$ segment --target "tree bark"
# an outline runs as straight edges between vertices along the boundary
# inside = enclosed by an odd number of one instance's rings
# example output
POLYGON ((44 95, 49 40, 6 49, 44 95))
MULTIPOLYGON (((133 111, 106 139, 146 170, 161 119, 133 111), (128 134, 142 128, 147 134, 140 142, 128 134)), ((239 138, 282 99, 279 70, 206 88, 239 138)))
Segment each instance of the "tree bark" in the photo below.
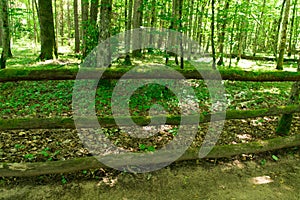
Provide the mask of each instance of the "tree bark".
MULTIPOLYGON (((135 29, 139 29, 142 25, 142 11, 143 13, 142 6, 142 0, 134 0, 134 4, 133 21, 133 28, 135 29)), ((139 34, 136 38, 133 38, 133 46, 134 50, 132 52, 133 57, 141 57, 142 55, 142 39, 139 34)))
MULTIPOLYGON (((288 134, 290 130, 292 122, 293 116, 293 114, 284 114, 280 119, 276 132, 279 135, 284 136, 288 134)), ((300 81, 299 80, 292 85, 290 97, 288 104, 291 105, 295 105, 299 104, 300 83, 300 81)), ((297 72, 300 72, 300 58, 299 56, 297 72)))
POLYGON ((9 57, 10 57, 9 53, 10 49, 10 31, 9 27, 8 6, 8 1, 4 0, 0 0, 1 5, 1 9, 2 23, 2 31, 3 29, 2 36, 2 43, 3 47, 1 55, 0 64, 0 68, 2 69, 6 68, 6 62, 9 57))
POLYGON ((281 44, 280 42, 279 52, 280 50, 278 58, 277 63, 276 69, 279 70, 283 70, 283 66, 284 56, 286 46, 287 30, 289 16, 290 8, 290 0, 286 0, 286 5, 284 17, 282 24, 281 42, 281 44))
MULTIPOLYGON (((112 8, 112 0, 103 0, 101 1, 100 12, 100 19, 99 32, 99 36, 98 40, 100 44, 110 37, 111 33, 111 28, 112 8)), ((106 43, 105 45, 106 47, 102 53, 104 56, 104 60, 98 62, 102 62, 103 63, 99 65, 110 66, 111 64, 111 48, 110 43, 106 43)))
POLYGON ((70 46, 71 32, 71 15, 70 4, 70 0, 67 0, 67 26, 68 30, 66 31, 68 31, 67 35, 68 33, 68 39, 67 37, 68 43, 67 41, 68 46, 70 46))
POLYGON ((216 58, 215 45, 214 41, 215 29, 215 10, 214 12, 215 6, 215 0, 212 0, 211 5, 212 12, 211 21, 211 41, 212 53, 213 61, 212 65, 212 69, 216 69, 216 58))
POLYGON ((297 9, 297 6, 298 0, 294 0, 294 4, 292 17, 291 21, 290 32, 289 44, 288 49, 288 56, 289 58, 292 54, 293 47, 292 44, 293 37, 294 27, 295 18, 297 9))
POLYGON ((53 14, 52 5, 52 1, 48 0, 38 0, 38 10, 40 26, 41 49, 41 52, 39 58, 40 60, 44 60, 53 59, 53 53, 57 59, 58 58, 56 42, 55 35, 54 27, 53 14))
MULTIPOLYGON (((1 15, 2 11, 0 11, 0 47, 2 47, 2 43, 3 33, 3 28, 2 17, 2 13, 1 15)), ((2 8, 2 3, 3 2, 0 2, 1 4, 0 4, 2 8)))
POLYGON ((222 16, 222 25, 221 32, 219 36, 219 55, 220 53, 219 61, 217 63, 218 66, 220 66, 224 65, 224 49, 225 43, 224 45, 225 37, 225 30, 227 25, 228 19, 227 20, 228 15, 228 11, 230 4, 230 0, 228 0, 225 2, 225 6, 223 12, 224 12, 222 16))
MULTIPOLYGON (((286 71, 270 72, 257 72, 237 70, 222 70, 217 71, 213 70, 202 70, 201 73, 206 75, 204 76, 209 80, 219 80, 220 73, 223 80, 240 81, 267 82, 300 81, 300 72, 290 72, 286 71)), ((77 74, 79 69, 70 69, 48 70, 33 70, 7 69, 0 72, 0 82, 16 81, 20 81, 55 80, 75 80, 77 74)), ((108 69, 103 71, 103 69, 97 69, 89 68, 82 71, 83 75, 83 79, 93 79, 97 78, 97 73, 104 73, 102 77, 104 79, 120 79, 124 74, 128 72, 129 68, 108 69)), ((163 70, 145 70, 147 71, 133 73, 133 75, 126 77, 132 79, 144 79, 159 78, 178 79, 178 75, 177 77, 176 74, 170 73, 169 74, 163 70)), ((196 70, 189 69, 187 70, 181 69, 176 70, 183 75, 187 79, 203 79, 203 76, 196 70)))
POLYGON ((78 0, 74 0, 73 2, 74 12, 74 20, 75 36, 75 53, 79 53, 80 51, 80 40, 79 25, 78 7, 78 0))
POLYGON ((89 2, 86 0, 81 0, 81 11, 82 17, 81 26, 82 30, 81 28, 82 36, 81 34, 82 40, 82 55, 84 59, 87 55, 87 40, 88 36, 87 34, 88 26, 89 20, 88 22, 89 10, 89 2))
MULTIPOLYGON (((277 26, 277 30, 275 34, 274 45, 274 55, 276 58, 278 51, 279 36, 281 24, 283 16, 284 9, 286 1, 287 0, 283 0, 282 6, 281 9, 279 18, 277 26)), ((276 22, 276 21, 277 20, 273 21, 276 22)))
MULTIPOLYGON (((300 105, 292 105, 290 106, 283 106, 270 108, 266 109, 246 110, 230 110, 225 113, 221 112, 217 113, 204 114, 200 114, 199 119, 199 123, 203 123, 212 122, 211 118, 214 116, 214 121, 223 120, 222 116, 223 117, 226 113, 226 120, 239 119, 244 119, 260 117, 269 116, 277 116, 283 114, 287 115, 300 112, 300 105)), ((76 128, 74 122, 73 118, 22 118, 20 119, 0 119, 0 130, 8 130, 31 129, 72 129, 76 128)), ((98 117, 98 120, 102 127, 108 128, 121 126, 127 126, 127 121, 131 119, 135 121, 135 123, 141 126, 148 125, 151 121, 155 121, 159 122, 158 119, 162 116, 144 117, 140 116, 136 117, 132 117, 120 116, 119 119, 125 122, 124 124, 120 124, 116 125, 114 117, 98 117)), ((168 115, 166 118, 166 125, 180 125, 181 121, 181 117, 176 115, 172 116, 168 115)), ((92 125, 88 122, 92 121, 88 118, 83 118, 80 127, 90 128, 92 125)), ((191 116, 191 118, 197 117, 196 114, 195 116, 191 116)), ((161 125, 158 122, 157 125, 161 125)))
POLYGON ((90 10, 90 20, 91 24, 95 25, 95 27, 96 27, 98 15, 99 7, 99 0, 93 0, 91 1, 90 10))
POLYGON ((60 3, 60 24, 59 22, 60 26, 60 32, 61 42, 61 46, 65 45, 64 44, 64 27, 65 23, 64 14, 64 0, 61 0, 60 3))
POLYGON ((128 66, 132 65, 130 55, 131 37, 131 33, 132 19, 132 18, 133 0, 126 0, 125 3, 125 26, 127 33, 126 31, 125 42, 126 54, 125 58, 124 65, 128 65, 128 66))
POLYGON ((256 56, 257 48, 260 37, 261 29, 263 26, 262 21, 263 23, 263 18, 265 10, 266 2, 266 0, 263 0, 263 4, 261 12, 259 21, 257 23, 256 27, 256 31, 254 40, 253 49, 253 54, 254 58, 256 56))

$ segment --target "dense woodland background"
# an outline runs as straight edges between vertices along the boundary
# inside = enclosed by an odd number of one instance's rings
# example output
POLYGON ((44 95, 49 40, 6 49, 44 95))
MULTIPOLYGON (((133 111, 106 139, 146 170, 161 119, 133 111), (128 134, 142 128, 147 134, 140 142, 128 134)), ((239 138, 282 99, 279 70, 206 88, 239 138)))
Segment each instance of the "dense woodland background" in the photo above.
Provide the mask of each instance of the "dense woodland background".
MULTIPOLYGON (((83 0, 50 0, 1 0, 0 39, 0 44, 3 48, 1 64, 4 69, 6 59, 12 56, 11 49, 19 48, 14 44, 18 41, 29 41, 34 49, 40 47, 39 59, 44 60, 59 56, 57 52, 62 52, 63 47, 69 46, 73 52, 84 58, 98 43, 115 34, 134 28, 145 27, 170 28, 181 32, 199 43, 202 48, 194 51, 210 53, 214 59, 213 67, 218 66, 229 66, 233 65, 232 59, 236 57, 235 64, 237 64, 243 56, 249 59, 263 59, 263 57, 270 57, 276 61, 273 68, 283 70, 283 57, 291 57, 295 59, 299 50, 300 17, 298 0, 265 0, 261 1, 253 0, 226 0, 222 1, 212 0, 83 0), (230 63, 224 63, 224 57, 230 58, 230 63)), ((132 56, 139 56, 140 52, 133 52, 132 56)), ((129 54, 126 58, 126 63, 130 63, 129 54)))

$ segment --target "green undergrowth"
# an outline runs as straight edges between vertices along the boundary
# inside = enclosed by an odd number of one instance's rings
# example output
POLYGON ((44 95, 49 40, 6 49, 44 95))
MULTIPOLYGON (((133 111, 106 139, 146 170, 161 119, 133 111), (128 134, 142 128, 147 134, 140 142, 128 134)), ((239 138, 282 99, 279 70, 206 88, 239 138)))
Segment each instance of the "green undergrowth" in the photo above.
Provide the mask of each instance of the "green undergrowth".
MULTIPOLYGON (((68 116, 72 116, 72 96, 74 81, 23 81, 19 82, 14 82, 0 83, 0 89, 1 93, 0 100, 0 116, 5 118, 20 117, 41 117, 68 116)), ((273 83, 269 82, 246 82, 224 81, 228 109, 232 110, 239 109, 247 109, 268 108, 281 105, 286 105, 289 95, 290 88, 292 83, 288 82, 273 83)), ((130 110, 130 114, 134 116, 143 115, 149 115, 150 110, 154 104, 160 105, 164 110, 170 114, 180 114, 180 107, 178 99, 174 93, 168 88, 155 84, 149 84, 138 88, 130 88, 134 91, 130 98, 129 104, 130 110)), ((95 98, 96 111, 99 116, 105 116, 112 115, 111 104, 113 89, 117 82, 116 80, 109 81, 103 80, 99 82, 95 98)), ((209 92, 204 82, 200 80, 187 80, 186 84, 193 89, 198 100, 197 101, 201 112, 210 112, 211 102, 209 92)), ((87 105, 92 105, 89 101, 87 105)))
MULTIPOLYGON (((0 118, 35 117, 72 116, 72 100, 74 81, 27 81, 0 83, 0 118)), ((286 104, 290 92, 291 82, 251 82, 229 81, 223 81, 225 89, 228 109, 232 110, 239 109, 246 109, 267 108, 286 104)), ((168 114, 181 114, 180 106, 187 106, 186 110, 196 105, 181 105, 175 93, 168 88, 155 84, 148 84, 135 88, 134 80, 124 85, 126 89, 131 89, 134 91, 131 95, 128 105, 130 109, 130 114, 134 116, 153 114, 153 104, 157 110, 165 110, 168 114)), ((8 60, 7 69, 27 69, 31 70, 54 69, 72 69, 76 70, 81 61, 78 57, 70 52, 60 53, 60 58, 57 60, 42 62, 37 61, 38 51, 33 52, 31 48, 24 42, 16 45, 20 46, 13 49, 13 58, 8 60)), ((114 80, 100 80, 95 96, 96 111, 98 116, 112 116, 111 104, 112 96, 115 85, 121 83, 114 80)), ((213 88, 209 91, 204 81, 200 80, 183 80, 184 84, 188 87, 193 89, 197 98, 197 102, 201 113, 210 113, 212 104, 210 96, 218 88, 213 88)), ((141 58, 132 59, 133 66, 151 64, 164 64, 164 56, 162 52, 157 51, 151 54, 146 54, 141 58)), ((168 65, 176 70, 181 68, 176 65, 173 57, 171 57, 168 65)), ((123 57, 114 61, 113 67, 123 66, 123 57)), ((185 68, 187 70, 195 68, 192 64, 186 61, 185 68)), ((271 71, 267 61, 263 69, 266 71, 271 71)), ((234 67, 229 70, 239 71, 242 67, 234 67)), ((226 67, 220 67, 220 70, 228 70, 226 67)), ((87 102, 87 106, 92 106, 92 102, 87 102)), ((203 64, 203 68, 207 68, 208 64, 203 64)), ((201 67, 201 63, 196 63, 198 67, 201 67)), ((124 94, 119 94, 120 97, 127 96, 124 94)), ((84 96, 84 87, 82 91, 84 96)), ((178 86, 178 83, 173 84, 178 86)))

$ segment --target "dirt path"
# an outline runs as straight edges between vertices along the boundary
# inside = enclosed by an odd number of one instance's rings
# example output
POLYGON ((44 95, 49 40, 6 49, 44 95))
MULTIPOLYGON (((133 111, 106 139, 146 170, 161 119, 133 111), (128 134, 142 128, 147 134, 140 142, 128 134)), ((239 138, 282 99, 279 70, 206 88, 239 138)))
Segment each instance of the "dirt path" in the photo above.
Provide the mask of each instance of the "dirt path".
POLYGON ((135 175, 126 173, 121 173, 113 177, 107 178, 100 182, 95 180, 83 181, 77 180, 71 181, 63 185, 61 182, 55 182, 45 185, 40 186, 35 182, 8 187, 1 183, 0 192, 0 199, 28 199, 32 200, 39 199, 74 199, 135 200, 147 200, 160 199, 164 200, 191 199, 237 199, 253 200, 270 199, 274 200, 279 199, 297 200, 300 199, 300 159, 298 153, 280 158, 278 162, 268 160, 264 166, 252 161, 242 162, 237 160, 216 165, 210 164, 206 162, 185 162, 173 165, 169 167, 156 172, 135 175), (255 184, 254 177, 265 177, 257 180, 270 182, 263 184, 255 184))

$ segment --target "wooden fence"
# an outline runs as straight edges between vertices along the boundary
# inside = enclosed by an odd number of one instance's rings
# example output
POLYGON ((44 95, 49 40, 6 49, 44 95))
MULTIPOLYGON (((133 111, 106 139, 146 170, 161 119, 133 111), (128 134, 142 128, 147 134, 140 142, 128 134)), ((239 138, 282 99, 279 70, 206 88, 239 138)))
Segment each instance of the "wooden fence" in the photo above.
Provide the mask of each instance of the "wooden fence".
MULTIPOLYGON (((11 176, 33 176, 45 174, 63 173, 94 168, 107 167, 93 157, 84 157, 58 161, 27 163, 0 163, 0 176, 4 177, 11 176)), ((238 144, 215 146, 212 150, 206 157, 211 158, 229 157, 234 155, 255 153, 296 146, 300 146, 300 133, 293 136, 279 137, 269 140, 238 144)), ((0 82, 17 81, 62 80, 73 80, 76 78, 77 70, 73 69, 43 70, 21 70, 8 69, 0 71, 0 82)), ((48 119, 28 118, 20 119, 0 119, 0 130, 35 129, 75 129, 73 118, 52 118, 48 119)), ((268 81, 300 81, 300 73, 296 72, 256 72, 232 70, 220 70, 222 80, 241 81, 257 81, 261 82, 268 81)), ((291 105, 287 106, 281 106, 272 108, 242 111, 226 111, 226 119, 242 119, 269 116, 275 116, 285 114, 300 113, 300 105, 291 105)), ((104 73, 104 79, 118 79, 129 69, 110 69, 104 73)), ((189 148, 177 161, 198 159, 198 153, 199 149, 195 148, 189 148)), ((178 70, 188 79, 202 79, 202 76, 197 71, 189 70, 178 70)), ((111 127, 115 127, 115 120, 111 117, 99 117, 98 119, 102 126, 111 127)), ((218 116, 223 116, 224 113, 214 113, 210 114, 200 114, 200 123, 210 122, 211 115, 215 115, 214 119, 219 120, 218 116)), ((180 125, 180 116, 176 116, 168 115, 166 124, 173 125, 180 125)), ((135 117, 134 121, 141 125, 147 125, 151 119, 150 117, 135 117)), ((206 77, 214 79, 218 76, 216 72, 212 71, 204 71, 206 77)), ((95 70, 86 70, 86 78, 97 78, 94 76, 95 70)), ((144 78, 143 74, 136 76, 131 78, 144 78)), ((85 125, 89 127, 87 118, 85 125)), ((164 78, 163 72, 161 78, 164 78)), ((170 78, 170 73, 167 77, 170 78)))

